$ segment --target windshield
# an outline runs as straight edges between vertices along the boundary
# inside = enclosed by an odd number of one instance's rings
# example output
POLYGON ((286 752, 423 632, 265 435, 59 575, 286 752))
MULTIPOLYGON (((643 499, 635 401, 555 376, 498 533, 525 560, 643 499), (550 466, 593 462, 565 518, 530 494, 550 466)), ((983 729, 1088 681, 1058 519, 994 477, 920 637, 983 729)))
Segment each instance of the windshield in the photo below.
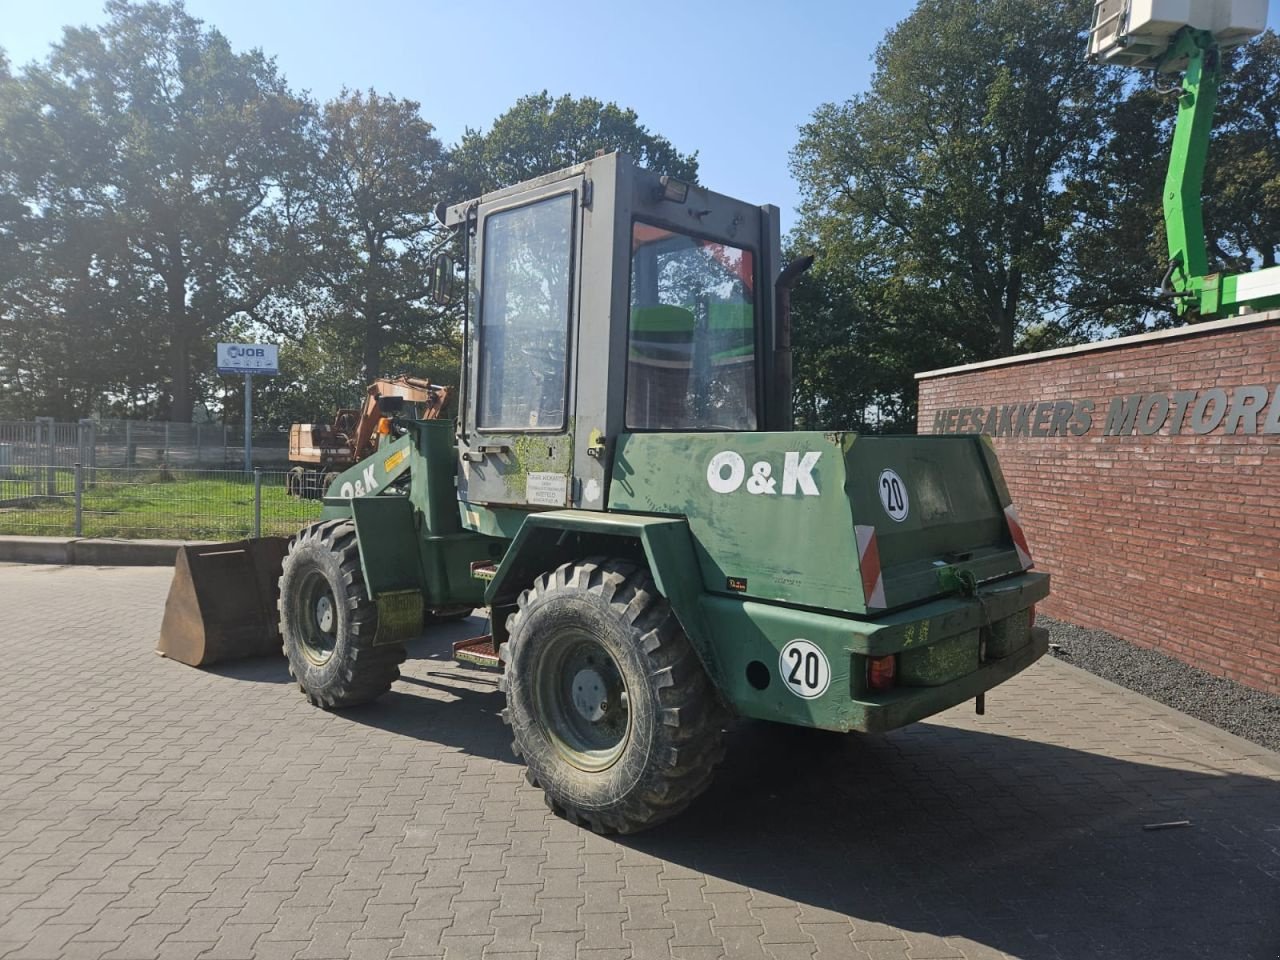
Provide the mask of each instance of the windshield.
POLYGON ((628 364, 626 396, 627 426, 633 429, 678 430, 751 430, 756 428, 754 262, 752 251, 638 222, 633 225, 628 364))

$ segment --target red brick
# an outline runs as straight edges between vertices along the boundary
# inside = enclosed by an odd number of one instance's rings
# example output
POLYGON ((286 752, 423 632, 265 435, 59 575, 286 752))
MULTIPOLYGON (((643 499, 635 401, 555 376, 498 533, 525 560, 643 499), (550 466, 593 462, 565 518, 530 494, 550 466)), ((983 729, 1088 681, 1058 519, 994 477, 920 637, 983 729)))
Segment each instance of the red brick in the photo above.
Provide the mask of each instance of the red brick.
MULTIPOLYGON (((996 437, 995 445, 1039 567, 1054 575, 1053 595, 1040 607, 1047 615, 1111 631, 1141 645, 1163 650, 1205 669, 1275 693, 1280 688, 1280 435, 1211 433, 1170 435, 1168 422, 1157 435, 1102 436, 1111 399, 1132 394, 1235 388, 1247 384, 1280 385, 1280 318, 1253 325, 920 380, 920 432, 930 433, 936 410, 1070 399, 1094 400, 1094 428, 1084 437, 996 437)), ((1190 407, 1182 425, 1189 432, 1190 407)))

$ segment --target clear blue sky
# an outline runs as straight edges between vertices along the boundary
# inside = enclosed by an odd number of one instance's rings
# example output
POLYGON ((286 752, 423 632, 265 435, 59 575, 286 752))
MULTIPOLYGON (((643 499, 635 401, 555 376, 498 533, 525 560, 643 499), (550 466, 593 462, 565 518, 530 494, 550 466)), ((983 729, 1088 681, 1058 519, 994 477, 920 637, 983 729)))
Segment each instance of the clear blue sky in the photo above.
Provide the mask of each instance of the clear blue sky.
MULTIPOLYGON (((792 5, 748 0, 667 4, 562 2, 365 0, 361 3, 315 0, 306 3, 236 0, 187 0, 188 12, 221 30, 237 49, 256 47, 273 56, 292 86, 323 100, 348 85, 415 99, 446 144, 455 142, 467 126, 486 128, 521 95, 546 89, 555 94, 589 95, 635 109, 644 125, 670 139, 680 150, 699 152, 702 182, 715 189, 755 203, 775 203, 789 211, 797 200, 787 161, 799 127, 820 103, 846 99, 867 86, 875 43, 914 6, 906 0, 871 3, 835 0, 792 5)), ((15 67, 45 56, 65 24, 94 25, 105 20, 101 0, 0 0, 0 42, 15 67)))
MULTIPOLYGON (((628 2, 585 4, 550 0, 534 3, 509 0, 366 0, 359 4, 334 0, 286 3, 269 0, 187 0, 188 11, 224 32, 236 48, 259 47, 274 58, 292 86, 323 100, 346 87, 367 88, 417 100, 445 143, 454 143, 467 126, 485 128, 521 95, 545 89, 557 94, 589 95, 635 109, 644 125, 670 139, 680 150, 699 152, 702 181, 710 187, 755 203, 776 203, 784 209, 784 228, 790 225, 797 194, 788 169, 788 155, 797 138, 797 129, 820 103, 845 100, 868 86, 873 50, 887 29, 911 12, 912 0, 811 0, 790 4, 752 0, 658 4, 628 2)), ((0 0, 0 43, 16 67, 45 56, 65 24, 99 24, 104 18, 101 0, 0 0)), ((1273 3, 1269 22, 1280 26, 1280 3, 1273 3)))

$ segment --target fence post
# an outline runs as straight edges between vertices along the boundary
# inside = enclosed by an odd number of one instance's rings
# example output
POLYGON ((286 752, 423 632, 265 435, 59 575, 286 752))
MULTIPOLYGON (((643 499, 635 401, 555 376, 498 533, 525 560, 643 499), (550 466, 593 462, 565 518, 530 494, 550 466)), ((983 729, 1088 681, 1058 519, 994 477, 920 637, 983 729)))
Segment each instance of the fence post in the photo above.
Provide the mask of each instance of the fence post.
POLYGON ((46 466, 46 495, 51 497, 57 495, 57 486, 56 471, 54 466, 56 441, 55 436, 54 421, 52 417, 37 417, 37 444, 44 443, 44 462, 46 466))
POLYGON ((254 479, 254 538, 261 538, 262 500, 261 496, 262 490, 262 472, 260 468, 255 467, 253 471, 254 479))
POLYGON ((96 464, 96 422, 89 418, 83 418, 78 421, 77 438, 77 445, 81 464, 89 468, 88 485, 92 487, 96 480, 94 468, 96 464))
POLYGON ((74 536, 79 537, 83 536, 83 493, 84 489, 82 464, 77 461, 74 465, 74 536))
POLYGON ((135 455, 136 453, 133 440, 133 422, 130 420, 125 420, 125 467, 131 467, 135 465, 135 455))

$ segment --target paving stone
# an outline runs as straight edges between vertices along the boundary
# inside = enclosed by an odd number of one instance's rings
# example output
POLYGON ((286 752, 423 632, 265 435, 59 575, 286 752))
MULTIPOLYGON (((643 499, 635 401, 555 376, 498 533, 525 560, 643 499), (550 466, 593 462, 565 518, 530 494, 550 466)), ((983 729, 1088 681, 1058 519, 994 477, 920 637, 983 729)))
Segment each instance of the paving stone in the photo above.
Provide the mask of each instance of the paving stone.
POLYGON ((817 945, 812 942, 777 942, 775 943, 764 943, 764 948, 767 955, 775 960, 809 960, 816 955, 817 945))
POLYGON ((641 929, 639 930, 624 930, 624 935, 630 943, 634 960, 667 960, 671 957, 670 940, 672 934, 671 930, 651 929, 641 929))
POLYGON ((579 950, 598 949, 629 948, 629 942, 624 936, 622 930, 624 915, 618 914, 583 914, 581 920, 585 935, 579 950))
POLYGON ((551 816, 512 758, 492 678, 450 664, 447 645, 475 629, 465 623, 414 642, 391 695, 358 710, 333 714, 310 708, 274 657, 193 671, 152 654, 171 570, 0 567, 6 694, 0 701, 0 957, 137 960, 336 960, 340 957, 500 957, 511 960, 628 960, 655 955, 684 960, 951 960, 1026 956, 1080 960, 1270 956, 1280 939, 1280 874, 1274 816, 1280 758, 1055 662, 1040 663, 991 694, 984 718, 963 707, 878 738, 826 736, 747 722, 730 734, 728 757, 709 793, 668 825, 626 838, 598 836, 551 816), (1143 822, 1191 818, 1189 830, 1148 833, 1143 822), (1204 916, 1230 918, 1207 930, 1204 916))
POLYGON ((533 936, 533 931, 537 918, 532 916, 496 917, 491 918, 491 924, 494 933, 493 938, 485 949, 486 954, 538 952, 533 936))
POLYGON ((714 946, 722 942, 712 929, 711 922, 714 913, 709 909, 700 910, 691 909, 689 910, 668 910, 666 915, 674 931, 671 943, 675 946, 714 946))
POLYGON ((536 943, 539 960, 575 960, 578 952, 578 946, 583 938, 583 934, 579 932, 556 932, 544 931, 539 927, 535 927, 532 934, 532 939, 536 943))

